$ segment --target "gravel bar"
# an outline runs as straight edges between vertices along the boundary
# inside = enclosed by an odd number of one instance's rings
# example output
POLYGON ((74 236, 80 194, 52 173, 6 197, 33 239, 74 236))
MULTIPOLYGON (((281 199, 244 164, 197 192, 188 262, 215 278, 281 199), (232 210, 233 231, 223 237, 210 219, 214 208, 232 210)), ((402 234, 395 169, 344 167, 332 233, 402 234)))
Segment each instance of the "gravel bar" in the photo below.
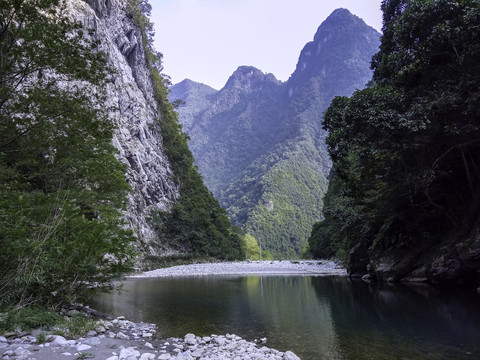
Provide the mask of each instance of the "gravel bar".
POLYGON ((169 277, 201 276, 216 275, 307 275, 314 276, 337 275, 346 276, 346 270, 333 261, 303 260, 297 261, 284 260, 280 261, 250 261, 236 262, 208 263, 184 265, 176 266, 148 271, 142 273, 129 276, 129 278, 146 278, 169 277))

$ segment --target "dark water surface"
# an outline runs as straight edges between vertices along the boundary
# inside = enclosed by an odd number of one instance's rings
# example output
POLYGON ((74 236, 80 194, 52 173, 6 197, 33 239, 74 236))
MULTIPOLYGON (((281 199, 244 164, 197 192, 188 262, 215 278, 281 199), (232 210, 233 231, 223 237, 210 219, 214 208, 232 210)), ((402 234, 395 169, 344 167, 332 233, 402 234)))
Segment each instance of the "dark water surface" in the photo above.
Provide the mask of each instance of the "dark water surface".
POLYGON ((335 359, 480 359, 480 295, 473 290, 467 291, 438 290, 427 286, 409 286, 354 282, 345 277, 253 276, 210 276, 203 277, 143 279, 127 280, 124 284, 124 292, 120 294, 116 292, 98 297, 92 305, 99 310, 119 316, 124 315, 130 320, 156 323, 161 337, 182 337, 187 333, 193 333, 198 336, 233 333, 249 340, 268 337, 267 346, 283 351, 291 350, 304 360, 335 359))

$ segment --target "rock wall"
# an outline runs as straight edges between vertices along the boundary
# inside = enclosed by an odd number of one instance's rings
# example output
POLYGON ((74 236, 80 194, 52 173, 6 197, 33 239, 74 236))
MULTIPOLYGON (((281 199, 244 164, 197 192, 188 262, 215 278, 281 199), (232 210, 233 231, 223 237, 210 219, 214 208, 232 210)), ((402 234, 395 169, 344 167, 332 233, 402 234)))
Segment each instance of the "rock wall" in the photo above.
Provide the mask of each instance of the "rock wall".
POLYGON ((455 231, 439 243, 420 243, 413 246, 387 250, 381 254, 369 255, 366 244, 360 242, 351 249, 347 271, 349 277, 362 277, 366 279, 377 279, 381 281, 396 282, 425 282, 437 285, 465 285, 476 286, 480 292, 480 226, 476 225, 470 232, 460 231, 455 231))
POLYGON ((127 166, 127 179, 133 190, 130 195, 125 217, 129 227, 135 232, 139 240, 138 247, 143 253, 158 254, 160 250, 155 241, 155 233, 148 219, 153 209, 168 209, 169 205, 178 197, 178 187, 172 180, 172 172, 167 158, 163 151, 161 134, 156 119, 161 117, 153 96, 153 86, 151 81, 143 47, 141 33, 126 12, 127 0, 68 0, 67 11, 87 28, 95 30, 95 35, 100 41, 99 49, 106 54, 109 65, 116 71, 110 75, 110 82, 107 89, 107 106, 112 107, 109 116, 116 127, 113 143, 118 150, 118 159, 127 166))

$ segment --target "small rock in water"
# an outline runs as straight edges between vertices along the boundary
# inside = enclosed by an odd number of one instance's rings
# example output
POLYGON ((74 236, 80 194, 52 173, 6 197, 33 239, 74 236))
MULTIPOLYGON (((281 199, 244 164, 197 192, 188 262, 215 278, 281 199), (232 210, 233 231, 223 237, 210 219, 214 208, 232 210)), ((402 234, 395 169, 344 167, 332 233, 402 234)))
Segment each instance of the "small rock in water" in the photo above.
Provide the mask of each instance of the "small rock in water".
POLYGON ((300 358, 292 352, 291 351, 287 351, 287 353, 286 351, 283 358, 286 360, 300 360, 300 358))

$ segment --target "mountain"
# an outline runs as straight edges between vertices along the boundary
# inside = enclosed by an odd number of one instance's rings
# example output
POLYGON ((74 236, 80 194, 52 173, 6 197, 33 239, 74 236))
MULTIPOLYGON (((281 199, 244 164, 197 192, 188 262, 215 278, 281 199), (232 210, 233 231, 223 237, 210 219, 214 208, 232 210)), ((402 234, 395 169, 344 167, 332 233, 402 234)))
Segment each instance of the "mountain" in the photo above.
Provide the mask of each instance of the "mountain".
POLYGON ((220 91, 206 93, 203 85, 187 80, 172 86, 170 100, 181 99, 186 103, 179 107, 180 121, 191 139, 189 144, 206 184, 227 210, 232 221, 262 241, 263 246, 279 257, 295 257, 302 253, 313 224, 321 218, 322 201, 327 185, 327 177, 331 164, 325 145, 325 132, 321 126, 323 112, 335 95, 351 95, 355 89, 363 88, 371 78, 370 61, 378 49, 380 34, 346 9, 337 9, 319 27, 312 42, 306 44, 300 55, 296 69, 287 82, 278 81, 273 74, 266 74, 252 66, 239 66, 220 91))

